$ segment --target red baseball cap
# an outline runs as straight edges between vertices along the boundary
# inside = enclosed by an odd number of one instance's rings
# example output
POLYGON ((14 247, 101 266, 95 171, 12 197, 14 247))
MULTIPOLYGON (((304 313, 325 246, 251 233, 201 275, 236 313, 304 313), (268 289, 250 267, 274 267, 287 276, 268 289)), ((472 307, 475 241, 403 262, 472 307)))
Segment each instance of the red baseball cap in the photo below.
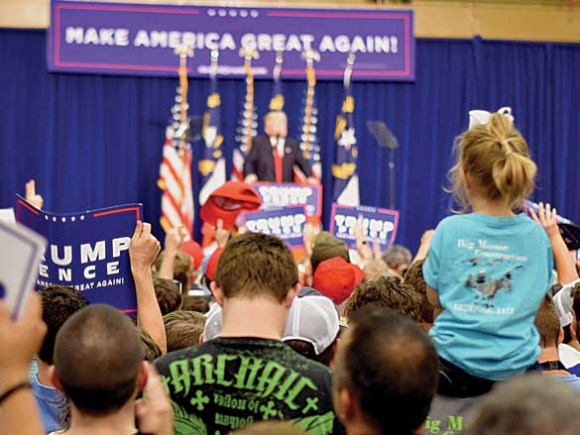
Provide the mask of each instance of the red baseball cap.
POLYGON ((205 275, 209 280, 214 281, 216 271, 219 260, 225 248, 217 248, 212 254, 209 259, 206 268, 205 275))
POLYGON ((314 274, 313 279, 312 287, 331 299, 338 306, 348 299, 358 284, 363 280, 364 276, 363 272, 358 266, 348 263, 343 257, 334 257, 320 263, 314 274))
POLYGON ((223 229, 229 229, 234 226, 236 220, 241 212, 257 210, 262 204, 261 198, 252 186, 243 182, 238 182, 228 181, 211 193, 207 200, 200 210, 200 216, 205 223, 216 226, 218 219, 223 220, 223 229))
POLYGON ((194 269, 198 270, 202 263, 203 259, 203 252, 201 247, 198 243, 193 240, 190 240, 183 242, 181 246, 181 250, 191 258, 193 263, 194 269))

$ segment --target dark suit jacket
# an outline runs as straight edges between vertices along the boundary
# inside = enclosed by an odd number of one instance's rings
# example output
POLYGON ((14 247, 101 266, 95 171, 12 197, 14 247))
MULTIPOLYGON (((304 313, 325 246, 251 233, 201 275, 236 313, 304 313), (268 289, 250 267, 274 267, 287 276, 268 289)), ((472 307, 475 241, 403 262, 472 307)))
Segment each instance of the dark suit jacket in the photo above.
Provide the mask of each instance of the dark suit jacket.
MULTIPOLYGON (((258 177, 258 181, 271 182, 276 182, 273 149, 269 136, 264 135, 253 138, 252 147, 246 158, 244 166, 244 176, 254 174, 258 177)), ((295 181, 293 171, 294 165, 298 166, 307 177, 311 177, 312 173, 309 165, 304 158, 298 141, 286 137, 284 148, 283 165, 283 182, 291 183, 295 181)))

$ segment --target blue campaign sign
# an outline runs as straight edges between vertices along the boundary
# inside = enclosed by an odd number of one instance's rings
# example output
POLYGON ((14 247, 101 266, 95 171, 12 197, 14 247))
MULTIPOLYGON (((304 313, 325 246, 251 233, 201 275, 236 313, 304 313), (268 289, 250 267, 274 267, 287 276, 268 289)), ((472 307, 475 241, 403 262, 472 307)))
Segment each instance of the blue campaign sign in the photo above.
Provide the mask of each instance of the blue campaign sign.
POLYGON ((291 248, 299 248, 303 246, 303 234, 306 221, 305 211, 303 206, 290 206, 288 207, 274 208, 241 214, 241 224, 246 227, 249 231, 277 236, 281 239, 291 248))
POLYGON ((305 185, 290 183, 277 183, 261 182, 253 185, 253 186, 262 199, 262 209, 286 207, 299 205, 305 207, 305 212, 308 217, 316 217, 320 218, 322 213, 322 187, 319 185, 305 185))
POLYGON ((85 212, 65 214, 50 213, 37 209, 21 197, 17 195, 16 217, 18 222, 34 230, 48 240, 47 248, 39 268, 39 274, 35 287, 39 290, 51 285, 71 286, 79 290, 89 302, 111 304, 126 313, 136 312, 136 298, 129 257, 129 244, 137 222, 142 217, 142 204, 130 204, 85 212))
POLYGON ((303 51, 314 50, 320 54, 316 75, 318 79, 342 80, 347 57, 352 51, 357 57, 353 80, 412 81, 415 77, 415 53, 414 16, 412 10, 277 8, 245 6, 156 5, 152 4, 91 2, 66 0, 52 0, 51 17, 48 42, 48 67, 50 71, 142 75, 176 75, 177 63, 173 50, 182 44, 196 51, 189 76, 207 76, 211 70, 210 51, 217 49, 220 53, 218 72, 219 76, 244 77, 243 59, 239 56, 240 48, 253 48, 261 54, 252 67, 256 78, 272 78, 277 52, 284 52, 283 78, 300 79, 305 78, 305 67, 302 55, 303 51))
POLYGON ((393 244, 397 233, 399 218, 399 212, 395 210, 391 210, 373 207, 363 206, 354 207, 346 206, 342 206, 335 203, 332 208, 330 230, 335 236, 346 243, 350 249, 356 249, 355 229, 359 215, 363 215, 363 225, 368 242, 379 241, 381 250, 385 250, 393 244))

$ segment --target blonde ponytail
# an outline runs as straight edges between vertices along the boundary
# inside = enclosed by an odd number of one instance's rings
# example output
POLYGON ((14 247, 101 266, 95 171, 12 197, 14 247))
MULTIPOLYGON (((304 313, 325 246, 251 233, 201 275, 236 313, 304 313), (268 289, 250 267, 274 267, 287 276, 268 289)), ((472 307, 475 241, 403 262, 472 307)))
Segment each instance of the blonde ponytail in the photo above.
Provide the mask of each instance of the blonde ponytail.
POLYGON ((527 143, 521 134, 514 128, 512 120, 502 114, 492 114, 486 124, 477 126, 467 131, 460 137, 456 146, 457 156, 456 164, 449 173, 453 186, 452 191, 465 212, 467 206, 464 182, 462 172, 469 174, 474 184, 474 190, 478 193, 491 200, 506 199, 511 208, 519 206, 532 192, 534 188, 537 169, 536 165, 530 157, 527 143))

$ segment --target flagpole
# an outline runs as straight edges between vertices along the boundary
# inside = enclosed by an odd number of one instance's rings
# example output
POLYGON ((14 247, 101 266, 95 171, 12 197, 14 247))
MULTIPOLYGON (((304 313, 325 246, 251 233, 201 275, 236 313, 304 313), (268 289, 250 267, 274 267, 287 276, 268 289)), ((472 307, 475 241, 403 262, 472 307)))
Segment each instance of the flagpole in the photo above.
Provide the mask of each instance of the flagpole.
POLYGON ((303 153, 305 157, 309 162, 311 158, 312 138, 311 132, 314 98, 316 79, 314 67, 314 62, 320 60, 320 54, 313 50, 308 50, 303 53, 303 57, 306 61, 306 72, 308 85, 306 97, 306 102, 304 124, 303 128, 304 140, 304 148, 303 153))
POLYGON ((246 105, 244 113, 245 127, 245 154, 249 153, 251 149, 253 137, 254 109, 254 76, 252 66, 252 60, 259 58, 259 54, 255 48, 251 47, 243 47, 240 51, 240 55, 244 57, 244 67, 246 74, 247 89, 246 90, 246 105))
POLYGON ((347 60, 347 64, 344 73, 343 83, 345 88, 350 88, 352 76, 353 69, 356 57, 356 56, 354 52, 350 52, 348 57, 347 60))
MULTIPOLYGON (((176 132, 179 136, 179 156, 182 162, 181 169, 181 178, 182 182, 181 189, 181 194, 179 200, 179 204, 180 213, 183 213, 185 198, 186 187, 183 182, 187 179, 187 175, 190 170, 187 166, 191 165, 191 161, 186 158, 186 154, 188 146, 188 104, 187 100, 188 90, 188 78, 187 63, 189 57, 193 57, 194 53, 192 48, 186 45, 182 45, 175 48, 175 54, 179 56, 180 64, 178 72, 180 83, 180 96, 181 100, 180 111, 180 125, 178 131, 176 132)), ((191 234, 192 229, 188 228, 187 231, 191 234)))

